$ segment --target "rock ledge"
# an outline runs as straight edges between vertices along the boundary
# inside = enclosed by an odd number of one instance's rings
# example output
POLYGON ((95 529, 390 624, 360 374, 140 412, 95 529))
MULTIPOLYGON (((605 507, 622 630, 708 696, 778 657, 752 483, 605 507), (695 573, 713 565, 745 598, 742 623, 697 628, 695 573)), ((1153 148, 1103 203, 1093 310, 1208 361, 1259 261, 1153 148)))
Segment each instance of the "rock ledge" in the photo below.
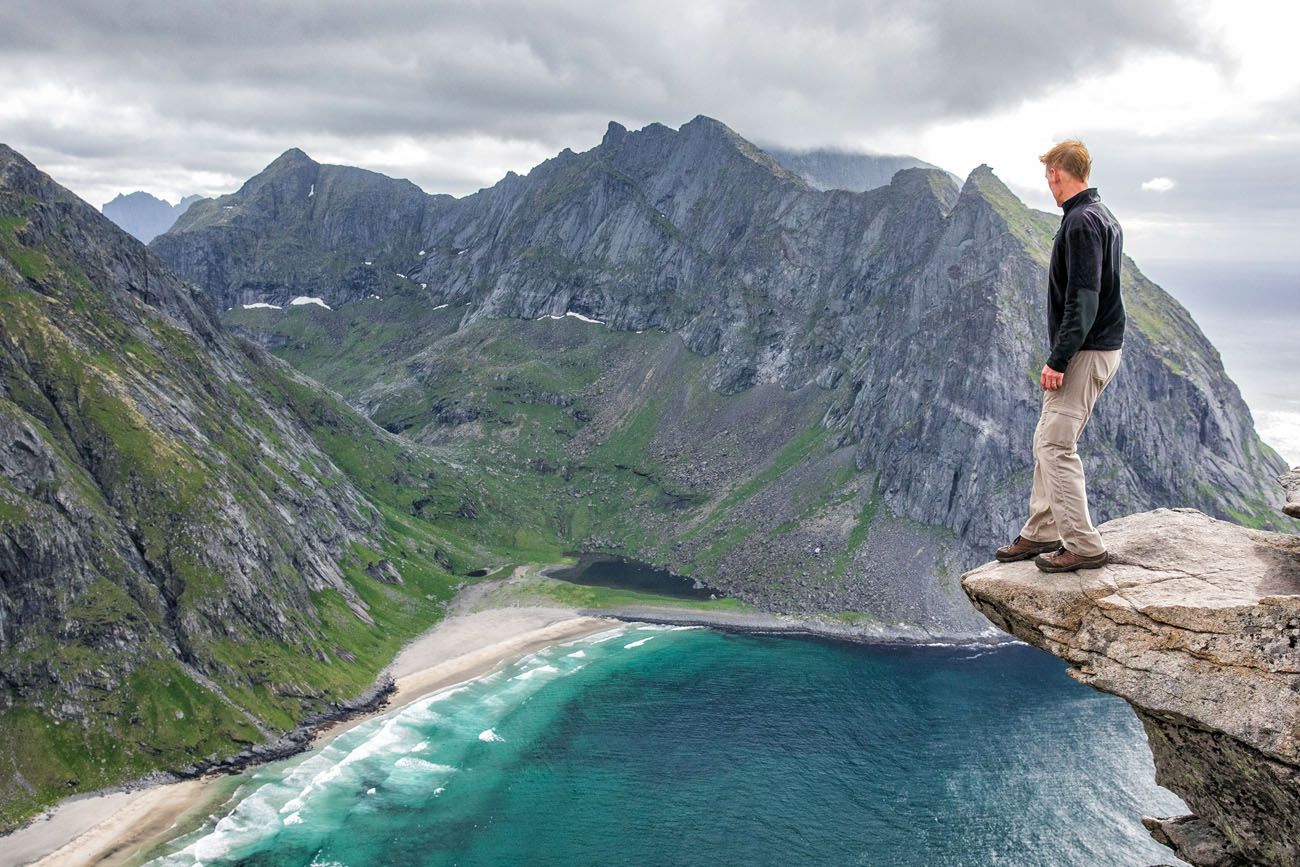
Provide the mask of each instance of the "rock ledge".
POLYGON ((1155 761, 1157 782, 1182 797, 1195 816, 1143 819, 1153 836, 1195 865, 1300 864, 1300 586, 1300 537, 1252 530, 1187 509, 1161 509, 1106 522, 1100 528, 1113 562, 1101 569, 1054 575, 1043 574, 1029 561, 1009 564, 989 563, 963 575, 962 586, 977 608, 1000 628, 1069 662, 1074 679, 1129 701, 1145 727, 1155 761))

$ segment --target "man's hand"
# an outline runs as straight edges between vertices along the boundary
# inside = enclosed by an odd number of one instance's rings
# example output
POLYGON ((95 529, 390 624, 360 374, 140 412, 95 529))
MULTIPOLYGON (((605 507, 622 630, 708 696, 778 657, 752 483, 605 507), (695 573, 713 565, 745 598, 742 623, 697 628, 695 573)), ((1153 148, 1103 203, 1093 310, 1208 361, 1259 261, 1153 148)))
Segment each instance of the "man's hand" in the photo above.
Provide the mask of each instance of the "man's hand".
POLYGON ((1056 390, 1060 388, 1064 379, 1064 374, 1053 369, 1045 364, 1040 374, 1040 381, 1042 388, 1046 391, 1056 390))

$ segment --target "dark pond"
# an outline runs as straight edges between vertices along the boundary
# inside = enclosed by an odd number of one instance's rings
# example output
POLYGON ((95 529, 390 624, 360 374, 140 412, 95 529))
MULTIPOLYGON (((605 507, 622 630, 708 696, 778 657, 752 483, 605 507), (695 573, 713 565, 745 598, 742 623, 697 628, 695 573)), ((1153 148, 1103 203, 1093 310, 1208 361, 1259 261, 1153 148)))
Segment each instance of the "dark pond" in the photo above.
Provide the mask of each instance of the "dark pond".
POLYGON ((546 570, 545 574, 549 577, 577 584, 638 591, 683 598, 704 599, 725 596, 721 592, 703 585, 697 586, 693 579, 653 567, 640 561, 603 554, 578 554, 578 563, 573 566, 546 570))

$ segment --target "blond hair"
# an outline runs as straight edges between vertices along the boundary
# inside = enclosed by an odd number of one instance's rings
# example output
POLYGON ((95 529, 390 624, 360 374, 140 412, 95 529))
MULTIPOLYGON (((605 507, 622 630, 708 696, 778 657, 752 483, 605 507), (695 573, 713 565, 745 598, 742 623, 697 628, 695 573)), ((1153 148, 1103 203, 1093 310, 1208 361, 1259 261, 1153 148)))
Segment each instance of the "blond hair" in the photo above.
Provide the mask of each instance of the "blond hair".
POLYGON ((1087 182, 1089 177, 1092 163, 1089 153, 1083 142, 1077 139, 1067 139, 1057 144, 1038 158, 1048 168, 1058 168, 1070 174, 1082 182, 1087 182))

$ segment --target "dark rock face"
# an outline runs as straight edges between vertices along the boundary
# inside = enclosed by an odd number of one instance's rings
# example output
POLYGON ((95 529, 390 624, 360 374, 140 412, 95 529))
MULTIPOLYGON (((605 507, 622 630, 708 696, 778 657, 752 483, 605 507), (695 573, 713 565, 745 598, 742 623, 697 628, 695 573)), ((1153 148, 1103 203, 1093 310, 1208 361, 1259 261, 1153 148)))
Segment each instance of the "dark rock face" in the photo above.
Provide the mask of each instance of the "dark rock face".
MULTIPOLYGON (((677 130, 655 123, 633 133, 612 122, 599 146, 581 154, 568 151, 463 199, 413 197, 403 223, 373 235, 390 239, 394 268, 420 287, 428 309, 452 308, 457 332, 573 313, 620 332, 669 332, 709 362, 707 387, 730 397, 762 387, 766 415, 796 419, 813 406, 838 447, 848 450, 868 489, 833 525, 851 526, 874 486, 895 530, 879 534, 853 560, 853 574, 876 592, 901 572, 956 574, 1008 539, 1023 519, 1032 465, 1030 442, 1042 397, 1035 378, 1046 354, 1045 262, 1059 217, 1026 209, 986 166, 974 171, 959 190, 945 173, 920 167, 898 171, 888 186, 863 193, 821 191, 716 120, 701 115, 677 130)), ((1187 506, 1280 527, 1274 478, 1286 467, 1252 429, 1247 409, 1214 350, 1182 307, 1128 262, 1124 283, 1130 323, 1121 372, 1099 404, 1081 443, 1096 520, 1156 506, 1187 506)), ((360 211, 303 205, 309 178, 327 170, 299 157, 281 159, 223 205, 209 204, 153 244, 166 260, 228 304, 235 283, 246 300, 281 300, 285 293, 255 296, 256 274, 284 283, 301 270, 303 248, 286 257, 276 252, 342 225, 354 236, 372 221, 360 211), (281 200, 254 191, 286 185, 284 160, 304 175, 293 183, 291 231, 280 231, 271 217, 281 200), (210 226, 198 217, 228 206, 267 236, 210 226)), ((703 498, 718 498, 759 472, 776 451, 721 446, 734 431, 699 418, 682 423, 678 442, 658 435, 648 447, 664 457, 663 478, 689 477, 703 498)), ((755 567, 780 568, 785 586, 795 583, 781 549, 814 524, 793 514, 795 533, 757 533, 722 559, 733 576, 755 567)), ((369 412, 383 407, 375 392, 394 393, 393 381, 420 381, 438 362, 439 335, 428 337, 425 357, 415 350, 348 396, 369 412)), ((825 520, 802 548, 849 544, 847 532, 827 534, 825 520)), ((810 589, 799 605, 846 604, 852 594, 830 593, 819 603, 810 589)), ((439 395, 435 404, 450 428, 464 412, 439 395)), ((964 606, 949 593, 933 603, 961 621, 964 606)), ((764 606, 794 596, 779 586, 761 594, 764 606)), ((665 376, 659 386, 670 406, 680 382, 665 376)), ((387 201, 385 182, 368 175, 374 199, 387 201)), ((313 240, 318 259, 333 249, 313 240)), ((781 424, 788 437, 803 428, 781 424)))
POLYGON ((975 606, 997 626, 1066 660, 1075 679, 1128 700, 1145 726, 1156 767, 1156 781, 1184 799, 1194 816, 1143 819, 1154 837, 1197 866, 1300 864, 1300 618, 1300 537, 1248 529, 1189 510, 1160 510, 1114 520, 1099 527, 1111 556, 1111 566, 1047 577, 1031 563, 987 564, 962 576, 963 587, 975 606))
POLYGON ((382 291, 398 278, 397 252, 408 258, 426 234, 425 225, 452 197, 427 195, 413 184, 355 168, 319 165, 298 149, 290 149, 233 194, 199 202, 152 244, 155 251, 178 273, 205 288, 220 309, 258 301, 283 305, 296 296, 319 297, 332 306, 382 291))
POLYGON ((887 186, 898 171, 913 168, 940 170, 936 166, 910 156, 862 153, 827 149, 796 150, 764 146, 764 150, 785 167, 798 175, 814 188, 820 190, 834 189, 861 192, 887 186))
POLYGON ((167 231, 194 202, 200 201, 203 197, 196 195, 185 197, 174 206, 145 192, 138 191, 128 194, 120 194, 102 207, 102 213, 120 227, 144 243, 167 231))

